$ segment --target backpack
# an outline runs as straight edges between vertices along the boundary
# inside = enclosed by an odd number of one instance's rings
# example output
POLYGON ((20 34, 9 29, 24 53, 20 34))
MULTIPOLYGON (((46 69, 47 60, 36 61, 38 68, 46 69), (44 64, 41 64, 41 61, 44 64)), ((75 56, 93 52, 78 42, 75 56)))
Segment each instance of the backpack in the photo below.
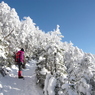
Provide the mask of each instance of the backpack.
POLYGON ((20 60, 21 52, 17 52, 15 55, 15 62, 20 62, 20 60))

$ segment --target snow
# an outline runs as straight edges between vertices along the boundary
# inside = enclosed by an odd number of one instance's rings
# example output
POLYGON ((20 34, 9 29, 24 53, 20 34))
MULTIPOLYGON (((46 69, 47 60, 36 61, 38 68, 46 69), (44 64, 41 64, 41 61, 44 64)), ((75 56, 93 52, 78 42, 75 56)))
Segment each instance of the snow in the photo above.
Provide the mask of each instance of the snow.
POLYGON ((56 84, 56 78, 55 77, 51 77, 49 81, 48 89, 49 95, 55 95, 55 91, 54 91, 56 84))
POLYGON ((44 68, 39 72, 43 75, 47 75, 45 74, 51 73, 45 68, 44 68))
POLYGON ((49 80, 51 76, 50 74, 47 74, 46 77, 44 89, 44 94, 47 95, 47 91, 49 80))
POLYGON ((3 78, 0 74, 0 95, 43 95, 43 91, 42 90, 39 86, 39 85, 36 84, 36 77, 35 70, 36 66, 35 62, 32 61, 26 65, 27 68, 22 71, 23 73, 24 78, 25 76, 25 80, 21 79, 18 79, 17 76, 17 70, 18 70, 17 66, 13 65, 11 69, 8 68, 9 72, 9 75, 8 75, 4 77, 3 78))

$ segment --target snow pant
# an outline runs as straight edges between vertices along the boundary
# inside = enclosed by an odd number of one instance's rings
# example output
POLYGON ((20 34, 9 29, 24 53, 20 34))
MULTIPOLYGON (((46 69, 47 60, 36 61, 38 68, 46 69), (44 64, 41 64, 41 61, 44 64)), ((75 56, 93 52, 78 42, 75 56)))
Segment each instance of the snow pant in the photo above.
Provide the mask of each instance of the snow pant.
POLYGON ((19 62, 18 65, 18 70, 19 68, 18 73, 18 77, 22 76, 22 62, 19 62))

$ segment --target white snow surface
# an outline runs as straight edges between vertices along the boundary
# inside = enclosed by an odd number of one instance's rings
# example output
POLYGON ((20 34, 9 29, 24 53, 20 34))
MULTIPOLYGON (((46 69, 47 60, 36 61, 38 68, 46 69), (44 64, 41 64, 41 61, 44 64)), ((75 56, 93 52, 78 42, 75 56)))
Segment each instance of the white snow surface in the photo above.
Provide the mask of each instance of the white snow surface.
POLYGON ((8 70, 10 70, 9 75, 8 75, 4 77, 3 78, 0 73, 0 77, 0 95, 43 95, 43 90, 39 87, 40 86, 36 84, 36 77, 35 70, 36 66, 35 62, 32 61, 26 65, 26 70, 25 68, 22 72, 24 73, 22 73, 25 78, 24 80, 22 79, 18 79, 17 74, 18 70, 17 66, 13 65, 11 69, 8 70))

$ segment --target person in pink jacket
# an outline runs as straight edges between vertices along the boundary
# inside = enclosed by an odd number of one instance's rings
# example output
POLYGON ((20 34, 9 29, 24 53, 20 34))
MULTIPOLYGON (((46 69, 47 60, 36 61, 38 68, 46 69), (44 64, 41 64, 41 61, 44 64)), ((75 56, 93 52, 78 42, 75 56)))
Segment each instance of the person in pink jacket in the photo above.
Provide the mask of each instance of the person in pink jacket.
POLYGON ((18 71, 18 78, 23 78, 22 73, 22 67, 25 62, 24 49, 22 48, 21 50, 17 52, 19 58, 18 59, 18 63, 17 61, 18 67, 19 70, 18 71))

